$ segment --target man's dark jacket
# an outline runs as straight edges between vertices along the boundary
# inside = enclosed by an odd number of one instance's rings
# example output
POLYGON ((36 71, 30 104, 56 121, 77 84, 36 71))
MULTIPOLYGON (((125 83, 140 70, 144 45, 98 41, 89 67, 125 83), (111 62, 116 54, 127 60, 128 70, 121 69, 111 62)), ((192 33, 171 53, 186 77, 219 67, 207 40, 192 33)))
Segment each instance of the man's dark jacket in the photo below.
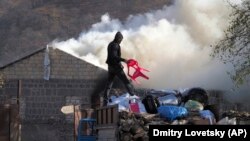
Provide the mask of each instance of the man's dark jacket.
POLYGON ((117 43, 117 38, 118 38, 120 37, 115 37, 115 39, 111 42, 110 43, 108 46, 108 54, 106 62, 109 66, 110 67, 116 68, 119 69, 123 69, 123 67, 121 63, 121 61, 125 62, 126 60, 122 58, 121 57, 121 51, 119 43, 117 43))

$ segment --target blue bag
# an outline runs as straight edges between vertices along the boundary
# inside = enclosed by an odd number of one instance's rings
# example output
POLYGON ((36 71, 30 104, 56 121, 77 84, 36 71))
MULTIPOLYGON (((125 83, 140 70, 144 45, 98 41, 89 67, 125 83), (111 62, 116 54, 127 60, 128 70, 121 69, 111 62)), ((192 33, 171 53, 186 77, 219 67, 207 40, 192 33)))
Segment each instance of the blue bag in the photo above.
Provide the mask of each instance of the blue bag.
POLYGON ((161 115, 159 116, 165 118, 169 121, 172 121, 178 118, 181 118, 187 116, 188 112, 186 108, 185 107, 173 106, 160 106, 158 109, 158 113, 161 115))
POLYGON ((211 125, 212 123, 213 125, 213 120, 215 117, 213 113, 209 110, 203 110, 199 112, 201 116, 202 117, 208 119, 209 119, 211 125))

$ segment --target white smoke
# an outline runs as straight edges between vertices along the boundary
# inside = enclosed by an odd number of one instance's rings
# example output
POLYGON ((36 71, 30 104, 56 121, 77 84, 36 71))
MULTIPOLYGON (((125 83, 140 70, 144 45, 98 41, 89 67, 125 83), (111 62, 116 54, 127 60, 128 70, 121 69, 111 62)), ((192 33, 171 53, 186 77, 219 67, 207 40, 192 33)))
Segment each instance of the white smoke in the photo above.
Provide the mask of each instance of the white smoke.
POLYGON ((117 19, 111 19, 108 14, 103 15, 100 22, 95 24, 87 31, 82 32, 78 39, 70 39, 62 42, 54 41, 52 45, 73 55, 106 69, 108 67, 105 63, 107 55, 107 47, 110 41, 112 41, 116 32, 121 31, 124 36, 123 42, 121 43, 122 57, 127 59, 132 58, 138 60, 139 64, 150 71, 144 73, 150 77, 150 80, 138 79, 142 84, 135 87, 160 88, 173 88, 200 87, 211 89, 218 89, 229 90, 232 84, 230 79, 226 72, 230 67, 225 65, 210 57, 212 51, 210 46, 223 37, 223 31, 227 25, 228 16, 230 12, 224 0, 176 0, 174 4, 170 6, 165 6, 161 9, 150 13, 129 16, 125 22, 122 22, 117 19))

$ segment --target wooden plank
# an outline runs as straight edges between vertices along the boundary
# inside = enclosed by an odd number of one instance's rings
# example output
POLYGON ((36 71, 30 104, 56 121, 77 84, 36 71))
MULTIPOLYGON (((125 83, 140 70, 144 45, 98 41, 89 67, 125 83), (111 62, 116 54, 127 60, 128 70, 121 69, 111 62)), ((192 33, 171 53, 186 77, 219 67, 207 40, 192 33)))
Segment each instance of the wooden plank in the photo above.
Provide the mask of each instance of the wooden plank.
POLYGON ((98 119, 97 117, 97 127, 105 127, 116 126, 118 121, 118 113, 119 115, 118 109, 118 105, 111 105, 113 106, 108 106, 97 109, 96 110, 98 119))
POLYGON ((114 107, 113 110, 113 123, 117 123, 118 121, 119 112, 118 111, 118 107, 114 107))
POLYGON ((102 115, 103 113, 102 119, 103 117, 103 124, 107 124, 107 119, 106 115, 107 117, 106 110, 106 109, 101 110, 103 111, 102 115))
POLYGON ((11 135, 10 137, 10 141, 16 141, 20 140, 21 137, 20 132, 20 122, 18 110, 18 105, 11 105, 11 110, 10 117, 11 115, 10 131, 11 135))
POLYGON ((97 125, 101 125, 102 123, 102 117, 101 110, 97 110, 97 114, 98 118, 97 121, 97 125))
POLYGON ((107 115, 108 119, 107 123, 110 124, 112 124, 112 111, 111 113, 112 109, 111 107, 111 109, 107 109, 107 115))
POLYGON ((20 100, 19 102, 21 95, 22 97, 22 80, 18 80, 18 87, 17 100, 18 109, 18 113, 20 113, 20 107, 21 109, 20 104, 20 100))
POLYGON ((9 105, 7 106, 3 105, 5 106, 0 106, 0 137, 1 141, 9 141, 10 139, 10 121, 11 123, 10 118, 11 118, 10 115, 10 109, 9 105))

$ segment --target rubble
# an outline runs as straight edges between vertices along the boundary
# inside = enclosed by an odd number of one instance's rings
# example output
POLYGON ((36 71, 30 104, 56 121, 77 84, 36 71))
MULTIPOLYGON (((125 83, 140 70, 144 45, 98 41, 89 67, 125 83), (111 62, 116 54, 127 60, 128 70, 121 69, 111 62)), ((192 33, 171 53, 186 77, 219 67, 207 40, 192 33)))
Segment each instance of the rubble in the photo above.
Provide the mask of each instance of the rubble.
MULTIPOLYGON (((139 114, 141 113, 135 113, 124 111, 120 112, 119 113, 119 124, 118 122, 119 137, 121 141, 148 141, 148 135, 149 125, 209 125, 211 124, 209 120, 209 119, 202 118, 199 113, 200 112, 190 112, 187 117, 179 119, 177 119, 173 121, 169 121, 164 118, 161 117, 160 114, 151 114, 145 113, 139 114)), ((216 124, 215 123, 214 119, 212 124, 216 124)))
POLYGON ((170 123, 163 120, 165 119, 160 118, 159 114, 151 114, 143 113, 145 114, 134 113, 123 111, 119 113, 119 117, 120 119, 118 124, 119 128, 118 127, 119 131, 120 140, 123 141, 148 141, 148 135, 149 125, 169 125, 170 123))

